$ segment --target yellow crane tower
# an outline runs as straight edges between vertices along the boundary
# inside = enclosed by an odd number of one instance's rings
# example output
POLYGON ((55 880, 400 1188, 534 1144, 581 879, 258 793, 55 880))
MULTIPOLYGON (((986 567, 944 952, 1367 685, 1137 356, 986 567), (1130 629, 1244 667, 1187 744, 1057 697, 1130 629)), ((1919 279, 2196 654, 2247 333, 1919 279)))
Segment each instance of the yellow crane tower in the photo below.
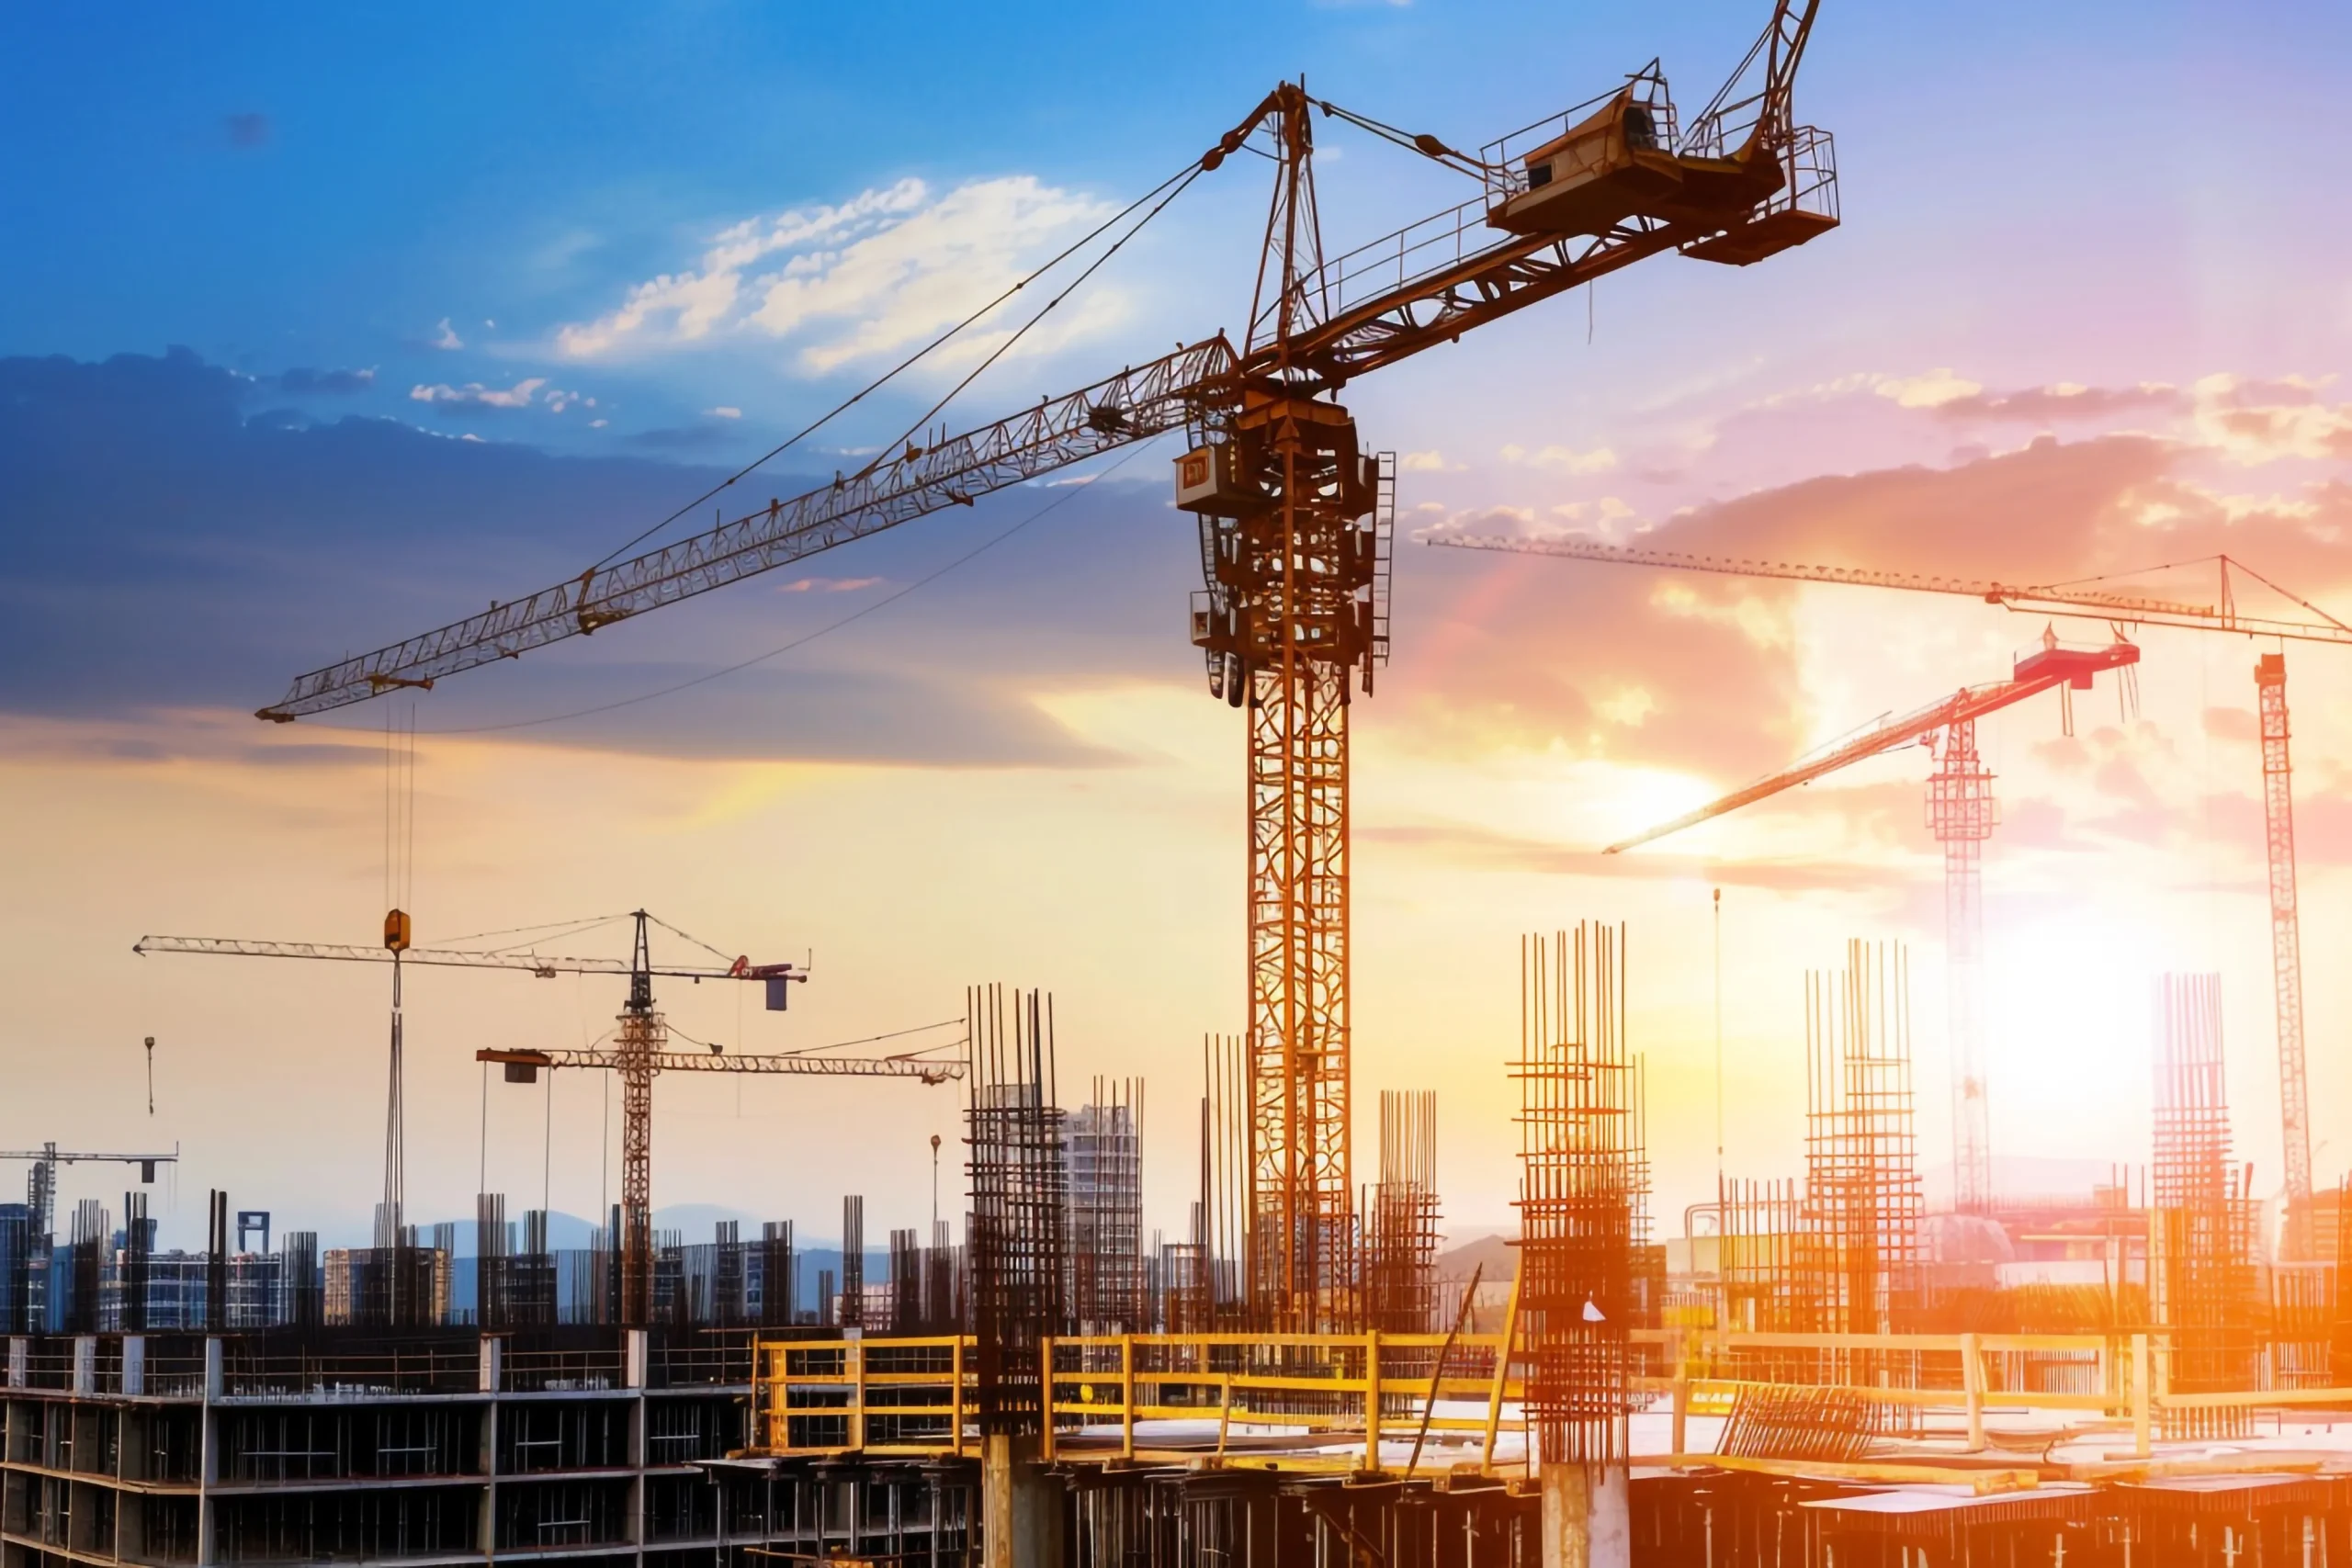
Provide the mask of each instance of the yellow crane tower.
POLYGON ((1364 448, 1339 394, 1350 382, 1648 257, 1668 254, 1742 266, 1812 240, 1838 223, 1831 138, 1794 120, 1792 89, 1819 0, 1777 0, 1770 22, 1721 90, 1685 124, 1656 61, 1593 98, 1464 153, 1431 134, 1409 134, 1282 83, 1201 157, 1154 192, 1138 227, 1192 181, 1247 148, 1272 163, 1273 186, 1244 341, 1216 336, 957 437, 893 442, 865 468, 791 500, 775 500, 690 539, 607 565, 422 635, 305 673, 258 716, 281 723, 446 677, 597 629, 1136 442, 1182 429, 1190 447, 1176 462, 1176 504, 1197 516, 1204 581, 1190 616, 1213 694, 1247 712, 1247 1035, 1252 1095, 1247 1275, 1254 1315, 1267 1329, 1322 1332, 1353 1325, 1349 845, 1349 691, 1387 660, 1393 469, 1364 448), (1312 164, 1316 115, 1350 124, 1448 169, 1475 187, 1468 198, 1352 251, 1325 254, 1312 164))

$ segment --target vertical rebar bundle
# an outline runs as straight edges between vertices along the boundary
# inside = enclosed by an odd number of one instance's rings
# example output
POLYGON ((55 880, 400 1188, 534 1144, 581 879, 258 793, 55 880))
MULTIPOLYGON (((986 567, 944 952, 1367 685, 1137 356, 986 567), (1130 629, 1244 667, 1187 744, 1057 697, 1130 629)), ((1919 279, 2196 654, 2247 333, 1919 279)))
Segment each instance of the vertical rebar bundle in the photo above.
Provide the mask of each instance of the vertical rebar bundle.
POLYGON ((1924 1200, 1917 1167, 1906 953, 1901 944, 1875 944, 1850 941, 1843 971, 1809 973, 1807 979, 1808 1098, 1805 1193, 1796 1262, 1799 1299, 1811 1303, 1814 1331, 1872 1334, 1906 1331, 1916 1325, 1922 1280, 1920 1234, 1924 1200))
POLYGON ((509 1253, 510 1233, 503 1213, 503 1194, 481 1193, 477 1194, 476 1274, 476 1323, 485 1330, 506 1326, 504 1273, 509 1253))
POLYGON ((1581 924, 1573 931, 1521 939, 1522 1040, 1511 1075, 1521 1081, 1521 1312, 1531 1370, 1526 1382, 1528 1420, 1542 1461, 1613 1462, 1626 1457, 1630 1369, 1627 1333, 1636 1308, 1634 1283, 1637 1216, 1645 1205, 1635 1184, 1644 1160, 1636 1143, 1636 1069, 1625 1050, 1624 941, 1622 928, 1581 924))
POLYGON ((863 1195, 850 1195, 843 1198, 842 1238, 841 1251, 841 1302, 839 1320, 842 1326, 865 1326, 863 1195))
MULTIPOLYGON (((2161 976, 2156 997, 2159 1029, 2150 1213, 2151 1307, 2155 1322, 2170 1330, 2170 1390, 2179 1393, 2242 1391, 2255 1387, 2257 1297, 2253 1259, 2253 1207, 2241 1175, 2233 1168, 2222 1049, 2220 977, 2207 974, 2161 976)), ((2247 1410, 2166 1409, 2164 1421, 2168 1435, 2200 1438, 2241 1435, 2251 1427, 2247 1410)))
POLYGON ((1790 1333, 1809 1331, 1818 1317, 1817 1304, 1803 1293, 1796 1260, 1804 1223, 1802 1192, 1796 1181, 1759 1181, 1727 1179, 1719 1185, 1718 1268, 1723 1301, 1722 1326, 1739 1332, 1790 1333))
POLYGON ((1144 1285, 1140 1156, 1144 1084, 1140 1078, 1112 1080, 1096 1077, 1091 1100, 1066 1122, 1069 1191, 1069 1307, 1081 1334, 1112 1334, 1148 1328, 1144 1285))
POLYGON ((1363 1265, 1366 1325, 1385 1332, 1426 1333, 1436 1331, 1435 1263, 1438 1243, 1439 1200, 1436 1184, 1436 1092, 1383 1090, 1380 1101, 1380 1177, 1365 1206, 1371 1229, 1363 1265))
POLYGON ((971 1205, 969 1234, 977 1348, 977 1395, 983 1431, 1035 1434, 1043 1425, 1040 1337, 1062 1331, 1068 1178, 1060 1111, 1056 1101, 1051 998, 990 986, 967 992, 969 1090, 967 1134, 971 1205))
POLYGON ((1204 1036, 1204 1094, 1202 1105, 1200 1197, 1194 1213, 1204 1326, 1241 1327, 1248 1311, 1246 1260, 1250 1256, 1251 1092, 1245 1040, 1232 1036, 1204 1036))
POLYGON ((795 1321, 795 1277, 797 1263, 794 1250, 792 1222, 763 1222, 760 1247, 761 1307, 760 1319, 763 1326, 787 1326, 795 1321))
POLYGON ((126 1333, 143 1331, 147 1325, 147 1304, 152 1228, 147 1213, 147 1194, 136 1190, 125 1192, 124 1242, 120 1277, 119 1328, 126 1333))

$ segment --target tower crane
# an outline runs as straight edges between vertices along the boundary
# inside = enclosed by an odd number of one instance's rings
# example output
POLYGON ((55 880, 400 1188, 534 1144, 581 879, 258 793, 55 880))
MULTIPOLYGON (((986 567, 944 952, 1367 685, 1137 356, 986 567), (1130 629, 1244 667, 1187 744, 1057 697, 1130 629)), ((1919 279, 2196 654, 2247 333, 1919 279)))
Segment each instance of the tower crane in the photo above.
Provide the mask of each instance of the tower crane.
POLYGON ((1792 92, 1819 0, 1776 0, 1770 22, 1724 85, 1685 127, 1656 61, 1596 97, 1464 154, 1431 134, 1411 135, 1282 83, 1181 176, 1186 183, 1248 148, 1273 164, 1273 185, 1246 334, 1238 346, 1221 333, 961 436, 888 449, 859 473, 409 639, 302 674, 260 717, 280 723, 440 679, 618 622, 1131 444, 1182 428, 1189 448, 1176 459, 1176 504, 1197 517, 1204 580, 1190 615, 1213 694, 1247 712, 1247 994, 1252 1101, 1248 1277, 1254 1314, 1265 1327, 1301 1332, 1353 1324, 1349 937, 1349 691, 1359 671, 1366 694, 1387 655, 1393 468, 1364 451, 1338 393, 1351 381, 1646 258, 1668 254, 1743 266, 1812 240, 1838 223, 1831 138, 1794 120, 1792 92), (1437 163, 1476 185, 1470 198, 1341 255, 1325 256, 1311 162, 1317 110, 1437 163))
POLYGON ((742 956, 724 964, 654 964, 648 929, 658 919, 640 908, 635 912, 631 958, 554 956, 526 948, 488 952, 407 947, 408 919, 395 910, 385 947, 150 935, 134 944, 133 952, 268 957, 505 969, 548 979, 563 974, 627 976, 630 985, 610 1051, 486 1049, 476 1052, 478 1061, 501 1063, 506 1082, 533 1082, 541 1068, 603 1068, 617 1073, 623 1088, 620 1311, 624 1323, 639 1326, 650 1321, 651 1309, 650 1180, 653 1079, 659 1073, 677 1071, 901 1078, 933 1086, 964 1076, 962 1059, 936 1059, 921 1050, 877 1057, 842 1056, 810 1051, 767 1055, 728 1054, 715 1046, 703 1055, 670 1052, 667 1021, 654 1007, 654 977, 763 982, 769 1010, 785 1010, 790 985, 807 981, 808 968, 785 963, 754 964, 742 956))
POLYGON ((1963 1213, 1983 1213, 1992 1206, 1993 1180, 1984 1048, 1984 955, 1981 848, 1997 822, 1997 808, 1976 742, 1976 724, 1984 717, 2054 688, 2065 703, 2066 730, 2072 732, 2071 693, 2090 688, 2097 673, 2135 666, 2141 650, 2128 640, 2096 649, 2065 648, 2048 631, 2039 650, 2016 661, 2010 680, 1969 687, 1901 716, 1888 716, 1812 756, 1680 817, 1605 848, 1614 854, 1703 822, 1864 760, 1914 743, 1928 747, 1938 761, 1928 788, 1927 820, 1944 852, 1955 1206, 1963 1213))
POLYGON ((141 1184, 153 1184, 157 1165, 177 1163, 176 1145, 173 1153, 119 1154, 62 1151, 51 1141, 33 1150, 0 1150, 0 1160, 31 1162, 28 1190, 28 1212, 31 1236, 40 1237, 52 1236, 57 1183, 56 1167, 77 1163, 113 1163, 140 1166, 141 1184))
POLYGON ((1464 536, 1430 541, 1443 546, 1734 576, 1844 584, 1962 596, 2019 612, 2103 620, 2114 626, 2154 626, 2276 639, 2280 650, 2258 655, 2255 672, 2260 730, 2286 1207, 2281 1252, 2290 1261, 2314 1258, 2312 1163, 2284 644, 2292 641, 2352 646, 2352 626, 2224 554, 2211 558, 2217 573, 2213 597, 2200 604, 2082 583, 2020 585, 1994 581, 1700 555, 1642 547, 1621 547, 1577 538, 1518 539, 1497 536, 1464 536), (2238 609, 2233 572, 2245 575, 2308 613, 2309 618, 2247 615, 2238 609))

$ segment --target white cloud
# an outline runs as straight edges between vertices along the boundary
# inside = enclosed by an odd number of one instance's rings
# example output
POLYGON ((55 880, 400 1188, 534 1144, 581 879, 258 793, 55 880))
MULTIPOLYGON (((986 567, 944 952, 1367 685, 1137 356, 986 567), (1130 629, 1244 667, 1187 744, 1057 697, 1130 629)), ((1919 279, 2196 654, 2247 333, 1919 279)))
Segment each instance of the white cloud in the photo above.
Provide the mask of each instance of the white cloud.
POLYGON ((607 427, 609 421, 604 418, 599 418, 589 422, 590 428, 596 429, 602 429, 607 427))
POLYGON ((1448 462, 1443 453, 1438 450, 1405 452, 1399 458, 1399 467, 1405 471, 1461 471, 1466 465, 1448 462))
POLYGON ((1532 451, 1517 445, 1507 445, 1500 449, 1500 455, 1507 462, 1542 468, 1556 469, 1572 474, 1598 473, 1614 469, 1619 460, 1611 448, 1602 446, 1585 453, 1555 445, 1548 445, 1532 451))
POLYGON ((727 420, 739 420, 742 417, 741 408, 721 405, 703 411, 705 416, 727 420))
POLYGON ((1932 408, 1984 391, 1982 384, 1956 376, 1951 368, 1946 366, 1912 378, 1880 378, 1874 388, 1877 395, 1893 400, 1901 407, 1913 409, 1932 408))
MULTIPOLYGON (((530 406, 547 378, 525 378, 509 389, 500 389, 471 382, 460 389, 445 384, 415 385, 409 395, 412 400, 431 404, 514 409, 530 406)), ((570 394, 556 393, 552 397, 569 398, 570 394)))
POLYGON ((435 335, 431 341, 431 346, 443 350, 457 350, 465 347, 464 342, 453 329, 450 318, 445 316, 438 323, 435 335))
POLYGON ((775 592, 789 593, 816 592, 853 592, 880 584, 884 580, 877 576, 841 579, 816 577, 797 579, 780 585, 775 592))
MULTIPOLYGON (((715 235, 695 266, 634 285, 616 309, 589 322, 565 325, 557 334, 560 350, 576 358, 751 337, 789 343, 799 367, 816 373, 909 348, 946 328, 1026 275, 1054 243, 1098 222, 1114 209, 1102 202, 1021 175, 973 182, 938 195, 918 178, 867 191, 844 204, 801 209, 739 223, 715 235)), ((1091 288, 1023 341, 1022 349, 1043 352, 1100 330, 1124 314, 1118 296, 1099 287, 1091 288)), ((974 359, 1005 340, 1010 330, 967 333, 956 359, 974 359)))
POLYGON ((596 399, 576 392, 551 389, 547 395, 546 403, 550 412, 560 413, 572 406, 596 407, 596 399))

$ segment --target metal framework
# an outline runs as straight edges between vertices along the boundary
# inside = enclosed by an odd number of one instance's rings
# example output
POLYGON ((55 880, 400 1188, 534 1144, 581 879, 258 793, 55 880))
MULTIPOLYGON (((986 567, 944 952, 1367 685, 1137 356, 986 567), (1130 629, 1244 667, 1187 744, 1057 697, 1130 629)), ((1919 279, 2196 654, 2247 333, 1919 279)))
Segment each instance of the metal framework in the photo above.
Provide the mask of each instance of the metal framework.
POLYGON ((1069 1191, 1062 1111, 1057 1104, 1052 998, 991 986, 973 989, 967 998, 971 1077, 967 1121, 971 1210, 969 1222, 978 1416, 984 1432, 1034 1437, 1046 1421, 1040 1346, 1066 1325, 1066 1223, 1069 1191))
POLYGON ((2259 656, 2256 674, 2262 754, 2267 882, 2274 967, 2274 992, 2281 1105, 2285 1206, 2282 1256, 2293 1261, 2314 1258, 2312 1154, 2305 1056, 2305 1043, 2285 660, 2282 652, 2259 656))
POLYGON ((1141 1154, 1144 1083, 1140 1078, 1114 1080, 1096 1077, 1090 1103, 1080 1107, 1066 1122, 1069 1201, 1070 1312, 1082 1333, 1095 1334, 1145 1331, 1149 1325, 1142 1221, 1141 1154))
POLYGON ((1954 1207, 1962 1213, 1987 1213, 1994 1201, 1993 1166, 1984 1061, 1985 964, 1982 879, 1983 846, 1999 819, 1990 771, 1984 766, 1977 745, 1975 718, 1954 719, 1944 730, 1938 747, 1938 766, 1928 785, 1928 824, 1944 852, 1948 1024, 1952 1120, 1954 1207))
POLYGON ((892 454, 829 486, 408 640, 301 675, 260 717, 283 722, 520 654, 706 592, 1181 425, 1196 440, 1234 458, 1234 487, 1193 509, 1201 513, 1205 591, 1194 613, 1194 639, 1209 655, 1213 690, 1249 709, 1248 1047, 1252 1085, 1248 1296, 1262 1327, 1295 1332, 1352 1328, 1363 1312, 1353 1249, 1348 921, 1348 683, 1386 657, 1394 466, 1361 457, 1351 420, 1328 396, 1351 380, 1649 256, 1674 252, 1743 265, 1811 239, 1838 222, 1829 139, 1792 122, 1790 96, 1818 0, 1778 0, 1770 25, 1682 146, 1656 67, 1641 73, 1638 116, 1623 88, 1490 144, 1477 160, 1309 98, 1301 84, 1280 85, 1199 161, 1204 172, 1247 147, 1271 156, 1277 171, 1243 350, 1216 337, 969 434, 892 454), (1311 168, 1311 115, 1320 107, 1478 180, 1477 197, 1328 263, 1322 252, 1311 168), (1555 179, 1555 160, 1572 144, 1598 155, 1555 179))
POLYGON ((1521 938, 1521 1053, 1510 1070, 1522 1089, 1521 1137, 1520 1309, 1529 1359, 1527 1416, 1536 1453, 1543 1462, 1614 1463, 1625 1459, 1633 1371, 1628 1337, 1637 1307, 1634 1259, 1645 1198, 1637 1182, 1644 1158, 1637 1141, 1638 1064, 1625 1051, 1625 939, 1622 928, 1582 923, 1572 931, 1521 938))
POLYGON ((1380 1176, 1365 1209, 1370 1230, 1363 1253, 1366 1326, 1385 1332, 1423 1334, 1438 1328, 1435 1273, 1440 1205, 1436 1177, 1437 1100, 1435 1091, 1381 1091, 1380 1176))
POLYGON ((1796 1261, 1800 1296, 1812 1303, 1819 1331, 1871 1334, 1898 1332, 1909 1327, 1921 1300, 1920 1225, 1925 1208, 1917 1171, 1912 1090, 1906 953, 1900 944, 1874 944, 1851 940, 1842 971, 1813 971, 1807 977, 1808 1098, 1805 1187, 1796 1261))
POLYGON ((2098 649, 2068 648, 2046 630, 2041 649, 2015 661, 2010 680, 1969 687, 1905 715, 1883 718, 1792 767, 1771 774, 1683 816, 1607 848, 1613 854, 1718 817, 1871 757, 1916 743, 1932 749, 1939 763, 1927 786, 1927 823, 1944 851, 1949 1018, 1956 1209, 1981 1214, 1993 1203, 1991 1142, 1984 1057, 1984 956, 1982 898, 1982 846, 1998 822, 1998 807, 1976 743, 1976 724, 1984 717, 2053 688, 2061 694, 2066 733, 2072 734, 2072 692, 2088 688, 2099 672, 2132 669, 2141 658, 2138 647, 2121 639, 2098 649))
MULTIPOLYGON (((2151 1194, 2151 1307, 2155 1322, 2172 1330, 2168 1392, 2183 1394, 2233 1391, 2254 1386, 2256 1296, 2252 1242, 2252 1205, 2243 1179, 2232 1165, 2219 975, 2164 975, 2157 983, 2158 1046, 2151 1194)), ((2188 1407, 2165 1411, 2165 1435, 2178 1437, 2233 1437, 2249 1430, 2249 1412, 2240 1407, 2188 1407)))
POLYGON ((399 1247, 398 1159, 404 1140, 400 1136, 400 1018, 397 979, 404 964, 502 969, 547 977, 567 973, 627 976, 630 989, 608 1049, 482 1049, 476 1060, 502 1065, 508 1082, 534 1082, 539 1070, 592 1068, 616 1072, 622 1084, 621 1192, 617 1213, 619 1322, 635 1326, 652 1322, 654 1293, 650 1184, 653 1079, 662 1071, 899 1078, 934 1085, 964 1077, 966 1063, 915 1052, 875 1059, 807 1053, 752 1055, 671 1053, 667 1022, 654 1008, 651 982, 656 976, 763 982, 770 1009, 781 1010, 791 983, 806 983, 808 969, 789 963, 754 964, 741 955, 725 965, 654 965, 649 931, 655 919, 643 909, 633 911, 632 952, 629 959, 560 957, 523 950, 484 952, 406 947, 407 917, 395 910, 386 931, 400 931, 401 945, 372 948, 334 944, 152 935, 134 944, 133 952, 393 963, 396 980, 390 1109, 387 1140, 387 1199, 379 1221, 378 1250, 399 1247))

